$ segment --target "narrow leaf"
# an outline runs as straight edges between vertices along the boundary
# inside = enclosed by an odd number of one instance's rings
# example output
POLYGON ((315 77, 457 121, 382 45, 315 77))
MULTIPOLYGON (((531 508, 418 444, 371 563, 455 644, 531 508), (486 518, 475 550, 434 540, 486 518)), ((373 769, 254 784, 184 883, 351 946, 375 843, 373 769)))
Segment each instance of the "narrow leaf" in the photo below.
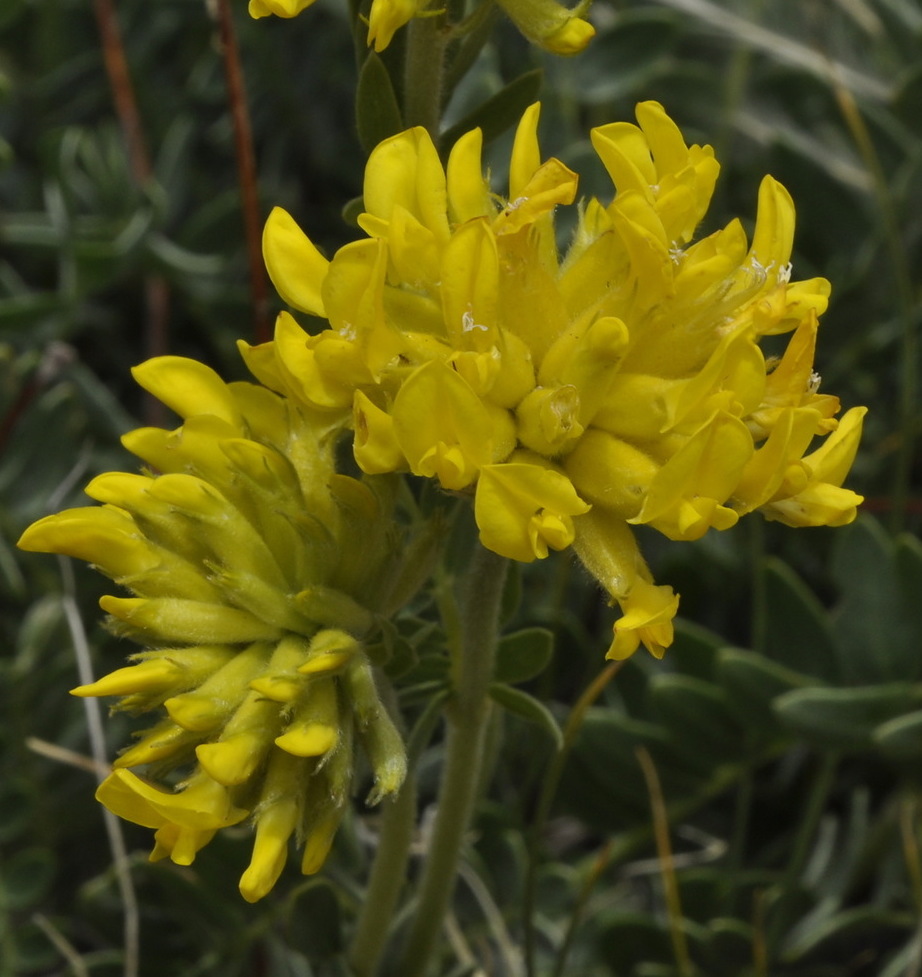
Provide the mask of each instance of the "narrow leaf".
POLYGON ((485 145, 503 133, 518 121, 524 111, 537 97, 541 87, 543 76, 541 69, 534 69, 519 76, 504 88, 443 133, 440 140, 440 147, 443 153, 447 153, 461 135, 477 127, 481 128, 485 145))
POLYGON ((367 155, 383 140, 401 131, 404 127, 399 105, 391 78, 381 58, 371 51, 366 58, 358 78, 356 96, 356 122, 359 139, 367 155))

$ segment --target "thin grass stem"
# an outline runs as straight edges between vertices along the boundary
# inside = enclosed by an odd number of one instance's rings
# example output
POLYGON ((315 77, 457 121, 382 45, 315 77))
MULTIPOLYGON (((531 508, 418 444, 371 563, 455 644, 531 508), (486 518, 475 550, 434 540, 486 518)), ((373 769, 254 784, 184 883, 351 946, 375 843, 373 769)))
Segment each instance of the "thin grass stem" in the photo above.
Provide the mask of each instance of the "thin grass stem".
POLYGON ((642 770, 650 799, 657 853, 660 863, 673 951, 680 974, 684 977, 692 977, 694 971, 682 922, 683 918, 680 896, 669 833, 669 819, 658 774, 649 751, 641 745, 635 751, 642 770))
POLYGON ((262 220, 259 199, 256 160, 242 64, 229 0, 218 0, 216 5, 230 113, 233 127, 235 152, 248 260, 254 337, 258 344, 271 340, 271 331, 268 319, 268 294, 267 275, 262 256, 262 220))
MULTIPOLYGON (((136 185, 144 191, 155 177, 138 107, 114 0, 94 0, 93 8, 102 49, 104 63, 118 121, 126 147, 131 174, 136 185)), ((145 276, 143 287, 145 309, 144 351, 147 358, 166 354, 169 349, 169 333, 170 293, 168 283, 161 275, 152 273, 145 276)), ((144 415, 146 423, 153 426, 165 426, 168 410, 150 394, 144 396, 144 415)))
MULTIPOLYGON (((139 906, 130 870, 127 849, 120 821, 103 807, 103 818, 111 852, 114 869, 123 909, 124 977, 138 977, 140 958, 140 923, 139 906)), ((63 586, 62 605, 74 652, 80 684, 91 684, 94 679, 89 644, 75 597, 76 588, 71 561, 65 557, 58 557, 63 586)), ((91 752, 97 771, 97 780, 102 780, 101 771, 107 767, 105 738, 99 704, 95 698, 85 698, 83 702, 86 716, 91 752)))

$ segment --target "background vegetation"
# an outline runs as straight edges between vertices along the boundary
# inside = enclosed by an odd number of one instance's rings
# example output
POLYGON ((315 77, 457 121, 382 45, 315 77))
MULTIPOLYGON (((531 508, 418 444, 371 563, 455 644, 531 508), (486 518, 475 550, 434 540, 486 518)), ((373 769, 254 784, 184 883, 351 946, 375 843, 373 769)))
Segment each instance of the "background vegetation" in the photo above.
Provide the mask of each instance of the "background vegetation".
MULTIPOLYGON (((822 323, 817 366, 826 389, 872 409, 850 486, 868 495, 865 514, 849 529, 790 531, 753 518, 733 531, 679 546, 652 536, 643 543, 659 579, 683 594, 681 636, 662 664, 643 657, 601 672, 611 614, 584 573, 561 558, 518 575, 506 597, 510 627, 552 631, 556 651, 545 668, 546 631, 527 632, 528 652, 507 648, 513 678, 549 706, 565 728, 565 751, 524 719, 507 715, 507 750, 498 757, 466 856, 451 932, 452 975, 522 976, 527 963, 516 948, 524 939, 533 973, 609 977, 841 977, 922 975, 922 585, 919 348, 922 278, 922 8, 913 0, 597 1, 592 13, 600 35, 579 59, 549 61, 504 23, 454 97, 448 122, 535 68, 544 71, 542 146, 584 174, 582 193, 605 192, 586 138, 590 125, 631 117, 636 100, 660 99, 691 141, 711 142, 723 165, 711 226, 738 214, 752 226, 758 180, 769 171, 790 189, 799 208, 794 277, 824 274, 834 283, 833 302, 822 323)), ((358 806, 322 876, 307 881, 293 873, 255 908, 239 899, 235 881, 247 859, 243 837, 216 840, 189 870, 147 862, 148 831, 122 826, 137 907, 113 859, 113 836, 96 804, 85 706, 66 695, 90 661, 97 673, 115 667, 126 651, 96 624, 101 579, 53 558, 18 554, 13 543, 30 520, 83 499, 79 489, 94 473, 131 464, 116 438, 138 422, 161 423, 131 383, 128 367, 159 351, 196 355, 230 378, 244 377, 233 341, 258 333, 275 309, 251 293, 223 44, 214 9, 196 0, 121 0, 116 11, 137 105, 138 139, 127 144, 104 54, 105 3, 85 0, 6 0, 0 7, 0 888, 0 974, 127 974, 125 916, 140 918, 141 974, 337 975, 347 973, 342 956, 373 847, 375 815, 358 806)), ((250 22, 240 2, 233 13, 252 121, 261 210, 282 204, 331 251, 353 233, 340 212, 360 191, 364 153, 352 116, 359 64, 344 9, 321 0, 297 20, 250 22)), ((438 679, 440 653, 423 604, 404 627, 414 646, 418 695, 438 679)), ((108 743, 126 741, 126 719, 105 721, 108 743)))

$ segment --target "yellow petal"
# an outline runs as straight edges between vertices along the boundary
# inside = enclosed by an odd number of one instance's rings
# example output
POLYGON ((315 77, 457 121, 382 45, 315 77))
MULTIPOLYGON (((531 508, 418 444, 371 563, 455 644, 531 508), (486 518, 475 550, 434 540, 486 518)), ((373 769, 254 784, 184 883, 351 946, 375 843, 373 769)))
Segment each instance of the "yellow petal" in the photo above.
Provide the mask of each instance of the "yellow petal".
POLYGON ((113 772, 98 788, 96 797, 108 810, 122 818, 147 827, 158 828, 167 823, 199 830, 212 830, 238 823, 246 817, 248 812, 235 807, 231 802, 227 789, 202 773, 195 774, 185 788, 175 793, 164 791, 126 770, 120 769, 113 772))
POLYGON ((289 841, 296 828, 298 817, 298 806, 294 797, 286 797, 259 812, 256 827, 256 832, 251 860, 239 883, 239 889, 246 902, 254 903, 269 893, 277 881, 287 861, 289 841))
POLYGON ((781 521, 788 525, 798 527, 826 525, 837 526, 848 524, 856 518, 857 508, 863 500, 862 496, 841 486, 853 462, 859 444, 866 407, 851 408, 843 417, 837 429, 827 437, 818 449, 802 459, 809 477, 807 485, 794 495, 787 498, 776 498, 760 508, 767 518, 781 521))
POLYGON ((419 10, 426 6, 427 0, 373 0, 369 14, 367 43, 370 47, 373 43, 376 52, 381 52, 389 45, 395 32, 411 20, 419 10))
POLYGON ((336 747, 338 740, 338 729, 321 723, 305 723, 288 728, 285 733, 275 739, 276 746, 290 754, 300 757, 321 757, 336 747))
POLYGON ((344 813, 342 808, 338 808, 314 821, 310 826, 307 832, 301 866, 302 874, 311 875, 319 871, 325 862, 331 848, 336 833, 344 813))
POLYGON ((433 233, 439 242, 448 240, 447 199, 445 174, 431 138, 425 128, 417 127, 384 140, 372 152, 366 166, 363 197, 366 210, 371 214, 385 221, 390 221, 395 206, 400 205, 433 233))
POLYGON ((171 720, 183 729, 192 732, 208 733, 218 730, 229 717, 233 708, 210 695, 192 691, 168 698, 164 702, 164 706, 171 720))
POLYGON ((582 52, 595 35, 596 31, 592 24, 578 16, 571 16, 559 27, 542 38, 540 43, 543 48, 551 53, 566 56, 572 56, 582 52))
POLYGON ((176 662, 164 656, 145 661, 139 664, 118 669, 92 683, 83 685, 71 690, 70 694, 82 697, 108 696, 113 695, 126 696, 134 693, 159 692, 170 688, 183 679, 183 668, 176 662))
POLYGON ((481 156, 483 139, 481 130, 477 128, 466 133, 457 140, 450 153, 446 167, 447 195, 450 217, 454 224, 460 224, 478 217, 493 216, 494 208, 491 202, 490 189, 482 170, 481 156))
POLYGON ((536 102, 529 106, 523 114, 517 126, 509 166, 509 196, 512 201, 521 196, 525 187, 541 165, 541 159, 537 131, 541 108, 540 102, 536 102))
POLYGON ((605 657, 610 659, 621 660, 631 656, 642 643, 655 658, 662 658, 666 648, 672 644, 674 637, 673 619, 678 609, 679 598, 669 586, 656 586, 639 577, 629 592, 618 600, 624 615, 615 622, 613 641, 605 657))
POLYGON ((774 285, 790 260, 793 243, 795 216, 794 206, 791 196, 785 188, 770 176, 765 176, 761 182, 759 190, 757 218, 749 255, 749 267, 761 276, 765 276, 766 285, 774 285))
POLYGON ((440 293, 442 301, 443 316, 449 343, 457 350, 489 350, 497 343, 498 297, 500 282, 499 258, 495 238, 487 220, 474 219, 464 224, 455 232, 444 252, 442 260, 440 293))
POLYGON ((699 539, 709 528, 726 529, 737 522, 737 514, 723 505, 733 492, 754 449, 750 432, 740 420, 726 413, 718 413, 678 450, 656 474, 646 494, 640 513, 628 521, 635 523, 649 523, 670 538, 688 540, 699 539))
POLYGON ((654 585, 630 527, 615 515, 601 507, 596 507, 588 513, 577 517, 575 547, 583 563, 620 606, 625 616, 615 622, 614 639, 606 657, 621 659, 628 657, 642 644, 657 657, 661 657, 664 649, 672 643, 673 635, 672 621, 678 606, 678 598, 670 587, 654 585))
POLYGON ((335 748, 339 740, 340 712, 336 682, 333 678, 317 677, 310 684, 303 699, 296 707, 290 722, 281 735, 276 737, 275 744, 281 749, 296 756, 306 757, 322 756, 335 748))
POLYGON ((214 837, 216 829, 205 830, 186 827, 171 823, 166 823, 154 833, 155 846, 150 856, 150 861, 155 862, 168 857, 176 864, 183 866, 191 865, 198 851, 214 837))
POLYGON ((570 204, 575 199, 579 176, 561 162, 552 158, 540 166, 516 196, 510 195, 510 200, 493 224, 497 235, 514 234, 545 216, 549 216, 557 205, 570 204))
POLYGON ((312 4, 315 0, 249 0, 248 9, 249 15, 255 19, 271 15, 275 15, 284 18, 291 18, 297 15, 312 4))
POLYGON ((69 509, 40 519, 25 530, 17 544, 19 548, 31 552, 60 553, 93 563, 109 576, 116 579, 142 573, 158 565, 160 559, 155 550, 141 534, 127 513, 108 506, 69 509))
POLYGON ((805 482, 807 478, 801 459, 816 430, 820 414, 809 408, 792 408, 784 411, 765 442, 757 449, 745 466, 733 495, 735 507, 741 515, 767 503, 777 495, 782 487, 792 476, 791 468, 795 467, 805 482))
POLYGON ((278 293, 287 304, 301 311, 322 317, 326 315, 321 291, 330 263, 317 249, 289 214, 280 207, 275 207, 270 213, 264 228, 262 242, 263 254, 268 273, 278 293))
POLYGON ((500 555, 524 562, 546 557, 550 548, 562 550, 572 543, 574 536, 572 516, 587 512, 590 508, 577 494, 569 479, 563 474, 542 464, 538 463, 518 462, 485 466, 480 473, 475 499, 475 515, 482 544, 500 555))
MULTIPOLYGON (((264 759, 269 746, 268 738, 274 730, 256 729, 247 729, 233 736, 223 733, 220 742, 201 744, 195 750, 198 761, 207 774, 217 782, 228 787, 236 786, 245 783, 250 778, 264 759)), ((271 703, 271 707, 277 708, 276 703, 271 703)))
POLYGON ((399 470, 405 467, 406 461, 397 439, 392 416, 377 406, 361 391, 356 391, 354 399, 353 414, 355 435, 353 443, 353 449, 356 461, 365 473, 376 474, 399 470))
POLYGON ((461 377, 447 365, 434 361, 419 368, 403 383, 391 410, 396 437, 413 473, 430 477, 438 477, 444 488, 462 490, 474 480, 480 467, 493 461, 491 416, 486 407, 461 377))
POLYGON ((138 384, 185 419, 198 414, 212 414, 238 429, 242 427, 242 420, 235 402, 227 386, 214 370, 204 364, 192 359, 176 356, 163 356, 153 358, 133 368, 131 372, 138 384))
POLYGON ((624 518, 631 518, 639 512, 645 497, 660 467, 650 455, 639 447, 600 429, 590 428, 580 439, 573 451, 564 459, 563 466, 579 494, 624 518))
POLYGON ((518 439, 525 447, 548 457, 553 457, 562 453, 579 439, 584 429, 579 420, 581 409, 580 397, 576 387, 571 384, 557 386, 538 387, 526 396, 516 408, 516 416, 518 439))
POLYGON ((564 55, 573 55, 583 50, 595 33, 594 27, 578 15, 586 12, 589 3, 580 3, 572 12, 554 0, 500 0, 500 5, 528 40, 555 54, 564 55))

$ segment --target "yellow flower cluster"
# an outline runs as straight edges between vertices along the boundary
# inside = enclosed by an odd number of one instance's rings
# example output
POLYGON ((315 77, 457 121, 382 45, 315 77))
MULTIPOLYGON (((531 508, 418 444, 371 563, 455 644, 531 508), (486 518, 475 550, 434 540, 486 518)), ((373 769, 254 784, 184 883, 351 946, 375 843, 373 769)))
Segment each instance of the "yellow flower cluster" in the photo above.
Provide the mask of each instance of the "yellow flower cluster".
POLYGON ((379 698, 372 669, 361 640, 419 570, 405 565, 420 555, 406 548, 393 517, 393 478, 358 480, 334 473, 334 432, 322 416, 250 382, 225 384, 211 369, 195 361, 170 356, 151 360, 134 370, 137 381, 185 419, 175 432, 146 427, 127 434, 123 443, 150 468, 145 474, 108 473, 95 478, 85 491, 102 506, 75 508, 42 519, 27 530, 18 544, 26 550, 67 554, 90 562, 135 596, 101 598, 114 630, 147 646, 133 664, 73 692, 81 696, 121 696, 116 708, 136 713, 163 708, 166 716, 119 756, 96 797, 115 814, 156 830, 153 859, 167 857, 184 866, 222 828, 250 819, 256 824, 252 859, 239 885, 250 902, 267 894, 284 868, 291 835, 304 843, 303 872, 315 872, 323 863, 352 792, 354 740, 364 746, 375 780, 370 803, 400 788, 406 764, 402 740, 379 698), (166 787, 131 772, 141 766, 166 787))
POLYGON ((557 159, 541 160, 537 137, 538 105, 525 112, 514 139, 506 197, 495 196, 483 175, 479 129, 459 139, 444 166, 424 129, 408 130, 378 145, 367 163, 360 225, 367 235, 326 259, 283 210, 274 210, 265 229, 263 254, 282 299, 295 309, 329 319, 329 329, 309 337, 286 312, 279 317, 274 343, 243 350, 251 369, 263 382, 334 418, 353 413, 355 459, 366 473, 405 471, 436 479, 447 490, 472 494, 482 544, 502 555, 526 562, 571 545, 623 610, 608 655, 622 659, 642 644, 658 656, 670 642, 678 599, 669 587, 654 585, 629 527, 647 524, 674 540, 698 540, 709 528, 727 529, 753 509, 793 526, 840 525, 853 520, 860 497, 841 486, 857 449, 864 408, 851 409, 837 422, 838 398, 822 393, 812 365, 818 317, 827 306, 826 280, 790 281, 795 208, 786 190, 768 176, 762 183, 751 242, 738 220, 692 244, 693 235, 709 204, 719 168, 710 146, 689 146, 658 102, 637 105, 638 124, 615 123, 592 130, 592 142, 617 191, 608 205, 593 198, 579 205, 578 227, 565 255, 558 254, 553 210, 576 200, 578 176, 557 159), (791 333, 784 355, 767 359, 757 344, 763 336, 791 333))
MULTIPOLYGON (((500 6, 529 41, 552 53, 560 55, 574 55, 583 50, 595 34, 595 29, 583 16, 592 0, 582 0, 572 11, 554 0, 497 0, 500 6)), ((443 12, 443 8, 426 0, 372 0, 368 18, 367 44, 379 52, 387 48, 396 32, 415 17, 436 15, 443 12)), ((249 12, 252 17, 259 18, 273 15, 288 19, 294 17, 313 4, 316 0, 249 0, 249 12)))

